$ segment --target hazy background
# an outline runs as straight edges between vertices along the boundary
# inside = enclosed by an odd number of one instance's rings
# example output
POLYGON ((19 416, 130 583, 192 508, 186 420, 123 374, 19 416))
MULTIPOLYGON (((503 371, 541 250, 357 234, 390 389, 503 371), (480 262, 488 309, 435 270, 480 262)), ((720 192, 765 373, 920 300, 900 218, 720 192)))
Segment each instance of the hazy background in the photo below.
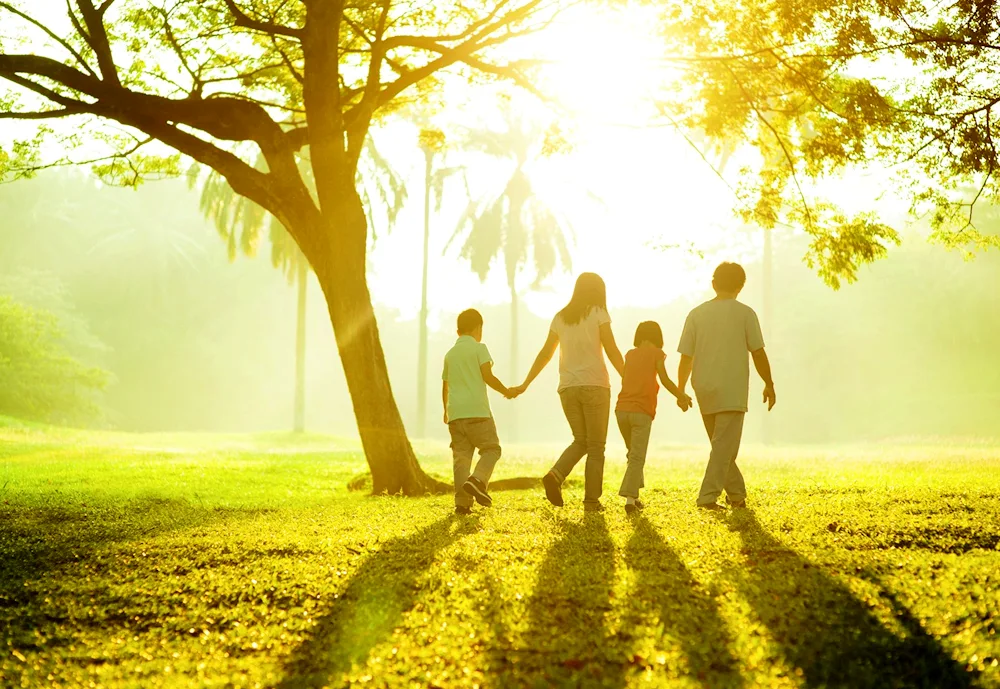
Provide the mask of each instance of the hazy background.
MULTIPOLYGON (((198 211, 196 194, 181 179, 150 184, 136 191, 102 187, 81 171, 59 171, 0 188, 0 293, 59 314, 71 353, 110 371, 115 378, 103 398, 103 425, 133 431, 247 431, 287 429, 292 421, 295 318, 295 292, 281 272, 270 267, 266 245, 258 258, 229 262, 223 241, 198 211)), ((805 239, 779 230, 775 232, 773 320, 764 324, 780 401, 766 429, 772 441, 789 443, 838 442, 936 436, 997 437, 1000 426, 1000 256, 984 255, 970 263, 913 235, 887 259, 862 272, 860 282, 833 293, 800 262, 805 239)), ((379 323, 395 394, 408 428, 415 433, 417 321, 411 295, 420 295, 416 272, 380 277, 375 289, 379 323), (410 294, 405 303, 388 303, 377 295, 410 294)), ((355 425, 330 326, 317 285, 309 291, 307 367, 307 429, 354 436, 355 425)), ((447 301, 480 308, 486 320, 485 336, 502 380, 509 381, 509 307, 485 287, 457 277, 468 269, 438 252, 431 257, 431 279, 436 291, 458 291, 447 301)), ((502 437, 510 442, 515 422, 519 441, 563 441, 568 434, 555 391, 556 367, 553 363, 527 394, 514 403, 492 398, 502 437)), ((628 306, 629 286, 608 276, 615 335, 625 351, 640 320, 655 319, 664 327, 671 371, 676 368, 675 344, 687 310, 710 295, 704 283, 680 298, 665 297, 659 306, 628 306)), ((440 359, 453 341, 456 308, 435 308, 432 302, 427 437, 446 437, 440 418, 440 359)), ((525 371, 545 335, 551 313, 535 313, 567 299, 572 276, 563 275, 541 290, 542 297, 522 310, 521 374, 525 371)), ((681 415, 661 392, 662 413, 653 430, 658 442, 701 440, 703 432, 696 414, 681 415)), ((638 303, 656 302, 651 286, 662 278, 668 296, 678 279, 668 271, 683 250, 645 248, 643 271, 662 257, 664 272, 641 275, 638 303)), ((406 214, 378 250, 419 265, 419 258, 405 248, 423 229, 406 214)), ((743 256, 749 279, 742 299, 762 313, 760 257, 743 256)), ((764 418, 754 380, 747 438, 760 441, 764 418)), ((754 235, 734 222, 730 231, 741 253, 757 244, 754 235)), ((710 269, 720 257, 687 255, 681 260, 710 269)), ((614 241, 616 229, 607 227, 607 241, 614 241)))

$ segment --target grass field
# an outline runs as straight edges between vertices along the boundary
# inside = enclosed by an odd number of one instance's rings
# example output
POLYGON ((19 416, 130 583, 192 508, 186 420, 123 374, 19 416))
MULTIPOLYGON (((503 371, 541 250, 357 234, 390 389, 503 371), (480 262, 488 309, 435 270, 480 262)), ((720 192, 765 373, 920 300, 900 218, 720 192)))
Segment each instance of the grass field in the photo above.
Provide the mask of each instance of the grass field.
MULTIPOLYGON (((1000 687, 1000 448, 987 445, 746 450, 744 462, 753 509, 719 516, 697 512, 693 504, 706 448, 659 447, 650 454, 644 517, 628 521, 615 494, 624 466, 619 452, 610 452, 605 482, 606 514, 583 516, 580 484, 570 485, 564 509, 550 508, 539 491, 495 493, 496 506, 467 517, 453 516, 450 498, 373 498, 346 490, 347 481, 366 467, 355 443, 314 436, 137 436, 56 431, 5 424, 0 436, 0 686, 160 687, 215 686, 311 687, 365 684, 373 686, 840 687, 1000 687)), ((513 448, 496 476, 538 475, 552 458, 554 448, 513 448)), ((445 446, 420 446, 425 466, 443 476, 450 470, 445 446)))

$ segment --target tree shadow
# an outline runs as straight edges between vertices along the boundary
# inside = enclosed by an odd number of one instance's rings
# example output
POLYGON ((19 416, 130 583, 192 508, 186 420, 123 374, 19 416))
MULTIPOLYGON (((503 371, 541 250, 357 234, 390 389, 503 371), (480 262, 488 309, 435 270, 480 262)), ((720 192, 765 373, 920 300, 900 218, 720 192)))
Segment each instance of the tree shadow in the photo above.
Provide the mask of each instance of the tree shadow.
POLYGON ((626 618, 627 628, 654 627, 657 636, 670 636, 678 642, 687 662, 687 667, 682 669, 710 687, 737 688, 745 685, 736 659, 731 649, 731 640, 716 604, 700 587, 673 549, 669 547, 652 523, 644 515, 634 519, 634 528, 625 550, 625 562, 636 575, 636 586, 628 595, 629 612, 626 618))
POLYGON ((516 686, 561 687, 590 686, 620 687, 625 685, 629 658, 621 649, 622 644, 612 629, 614 566, 615 548, 603 514, 585 515, 583 522, 555 521, 562 533, 547 553, 539 568, 532 594, 528 602, 528 625, 517 645, 496 618, 492 621, 494 642, 488 652, 489 683, 498 687, 516 686))
MULTIPOLYGON (((159 498, 147 498, 121 503, 68 504, 62 505, 4 505, 0 510, 0 646, 17 648, 24 652, 42 650, 37 632, 40 628, 61 622, 44 611, 38 600, 42 595, 33 584, 65 567, 69 578, 76 577, 77 566, 107 546, 228 520, 240 514, 261 511, 196 507, 184 501, 159 498)), ((45 643, 46 648, 72 641, 51 634, 45 643)))
POLYGON ((787 662, 799 671, 808 687, 850 687, 854 689, 881 689, 887 687, 963 688, 972 686, 973 678, 909 612, 896 605, 890 606, 903 633, 898 635, 885 626, 864 602, 855 597, 847 586, 826 574, 763 529, 752 512, 744 512, 734 516, 728 527, 739 534, 748 563, 734 570, 734 582, 759 619, 768 629, 787 662))
POLYGON ((329 603, 329 609, 320 619, 308 638, 300 644, 284 664, 284 680, 278 686, 285 689, 343 685, 343 673, 365 660, 375 646, 386 639, 399 624, 405 612, 412 608, 421 591, 420 576, 432 566, 439 551, 457 540, 478 530, 478 517, 460 517, 451 514, 410 535, 391 540, 367 558, 350 580, 346 589, 329 603))

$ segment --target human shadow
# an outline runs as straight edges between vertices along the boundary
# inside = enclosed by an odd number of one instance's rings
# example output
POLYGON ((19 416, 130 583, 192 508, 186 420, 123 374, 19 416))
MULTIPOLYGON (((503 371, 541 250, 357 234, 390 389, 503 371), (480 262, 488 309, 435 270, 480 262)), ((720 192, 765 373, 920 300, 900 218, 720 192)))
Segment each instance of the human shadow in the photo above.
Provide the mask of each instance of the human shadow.
POLYGON ((731 649, 731 639, 714 600, 704 592, 673 549, 669 547, 655 527, 644 515, 633 519, 634 528, 625 550, 625 562, 635 574, 636 586, 628 595, 629 612, 626 616, 627 628, 652 627, 661 635, 671 637, 678 643, 687 663, 686 671, 707 686, 734 689, 745 685, 738 663, 731 649))
POLYGON ((39 604, 39 598, 54 597, 51 591, 44 593, 35 584, 65 569, 67 582, 79 576, 79 567, 93 558, 95 554, 115 544, 138 540, 239 517, 244 510, 199 507, 178 499, 146 498, 126 502, 81 504, 13 504, 0 506, 0 646, 18 648, 21 652, 38 651, 58 645, 68 645, 73 639, 55 631, 63 621, 52 609, 39 604))
POLYGON ((548 551, 539 567, 533 590, 528 602, 528 624, 515 647, 509 631, 492 622, 494 639, 487 657, 489 685, 499 687, 517 686, 604 687, 625 686, 629 661, 610 625, 613 608, 614 556, 615 548, 603 514, 586 515, 581 523, 555 520, 554 524, 561 532, 558 539, 548 551))
POLYGON ((351 578, 345 590, 328 602, 328 607, 307 639, 300 644, 284 664, 284 678, 279 687, 289 689, 344 685, 343 675, 355 665, 364 661, 375 646, 386 639, 399 624, 405 612, 413 607, 420 593, 420 578, 432 565, 439 551, 457 540, 478 530, 478 517, 458 517, 451 514, 410 535, 389 541, 367 558, 351 578))
POLYGON ((742 541, 742 552, 749 558, 746 566, 734 569, 734 583, 779 647, 786 661, 801 673, 807 687, 848 687, 852 689, 911 688, 972 687, 972 677, 908 611, 892 606, 892 612, 906 634, 900 636, 888 629, 877 616, 842 583, 819 569, 766 531, 751 512, 742 512, 730 521, 729 528, 738 533, 742 541))

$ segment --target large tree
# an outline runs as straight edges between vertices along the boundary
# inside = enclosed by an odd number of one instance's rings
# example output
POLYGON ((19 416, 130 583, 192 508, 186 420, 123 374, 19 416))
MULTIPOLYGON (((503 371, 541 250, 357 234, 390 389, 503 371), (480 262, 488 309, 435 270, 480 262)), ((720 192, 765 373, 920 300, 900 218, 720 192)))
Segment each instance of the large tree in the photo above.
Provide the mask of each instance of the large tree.
POLYGON ((782 223, 805 229, 812 239, 806 259, 832 287, 856 279, 858 267, 882 256, 900 237, 871 211, 851 215, 824 198, 822 180, 873 166, 894 175, 893 185, 911 204, 915 214, 928 217, 936 239, 951 247, 975 250, 1000 245, 1000 237, 982 229, 976 207, 1000 200, 997 108, 1000 103, 1000 5, 996 1, 940 3, 911 0, 802 1, 770 0, 736 3, 726 0, 702 0, 696 3, 670 3, 662 6, 667 62, 675 68, 672 92, 661 94, 662 112, 686 131, 700 131, 727 145, 741 139, 757 152, 736 188, 744 216, 769 228, 782 223))
MULTIPOLYGON (((407 437, 390 386, 366 277, 368 225, 355 181, 359 159, 373 119, 434 86, 436 75, 455 65, 492 76, 522 78, 518 63, 503 63, 490 49, 543 26, 555 8, 546 0, 452 1, 416 4, 394 0, 167 0, 69 0, 62 18, 53 11, 63 3, 32 0, 0 1, 0 77, 9 87, 0 93, 0 118, 42 121, 75 117, 75 128, 55 129, 61 149, 111 147, 99 173, 135 184, 146 175, 179 170, 179 159, 156 149, 170 149, 220 173, 236 191, 272 214, 288 231, 313 267, 325 296, 375 492, 418 494, 443 487, 421 470, 407 437), (317 198, 311 194, 298 167, 299 152, 308 145, 317 198), (252 164, 259 154, 266 162, 266 172, 252 164)), ((21 142, 0 157, 7 174, 43 166, 49 128, 27 143, 21 142)))

